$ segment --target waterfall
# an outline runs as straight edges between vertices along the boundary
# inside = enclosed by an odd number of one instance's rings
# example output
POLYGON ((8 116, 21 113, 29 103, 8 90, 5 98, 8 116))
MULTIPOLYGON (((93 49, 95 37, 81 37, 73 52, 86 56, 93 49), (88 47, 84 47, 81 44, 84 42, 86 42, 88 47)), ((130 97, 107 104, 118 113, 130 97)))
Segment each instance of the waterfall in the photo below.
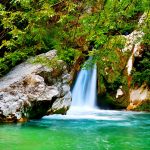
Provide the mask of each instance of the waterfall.
MULTIPOLYGON (((78 111, 82 110, 86 108, 87 109, 92 109, 96 108, 96 94, 97 84, 96 86, 97 80, 97 68, 95 63, 90 69, 81 69, 79 73, 78 74, 75 85, 74 86, 72 92, 72 103, 70 108, 67 114, 69 114, 73 112, 73 110, 78 111)), ((88 57, 90 58, 85 62, 85 66, 92 58, 93 57, 88 57)))

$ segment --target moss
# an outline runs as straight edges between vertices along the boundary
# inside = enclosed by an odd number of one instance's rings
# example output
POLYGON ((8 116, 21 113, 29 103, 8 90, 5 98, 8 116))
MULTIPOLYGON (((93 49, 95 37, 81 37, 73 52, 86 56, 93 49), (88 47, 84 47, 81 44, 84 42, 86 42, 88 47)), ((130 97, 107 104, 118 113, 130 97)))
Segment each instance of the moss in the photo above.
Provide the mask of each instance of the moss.
POLYGON ((124 109, 128 106, 129 102, 126 100, 129 100, 125 98, 127 97, 124 97, 117 99, 111 94, 109 93, 104 94, 106 95, 98 96, 98 102, 97 102, 100 107, 106 109, 124 109))
POLYGON ((140 104, 142 105, 140 105, 136 108, 133 110, 138 111, 146 111, 150 112, 150 100, 146 101, 144 101, 140 104))

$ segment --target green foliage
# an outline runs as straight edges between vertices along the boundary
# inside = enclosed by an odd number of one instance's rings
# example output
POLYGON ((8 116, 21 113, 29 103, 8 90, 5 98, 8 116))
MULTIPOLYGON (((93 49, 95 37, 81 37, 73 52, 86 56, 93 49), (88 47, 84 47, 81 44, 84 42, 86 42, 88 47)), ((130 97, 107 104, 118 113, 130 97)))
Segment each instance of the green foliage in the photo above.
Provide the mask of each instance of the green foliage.
POLYGON ((2 58, 0 58, 0 76, 1 76, 9 71, 10 69, 11 68, 15 66, 19 63, 23 61, 21 60, 25 60, 27 57, 27 53, 23 52, 19 52, 15 51, 14 53, 6 53, 4 57, 2 58))
MULTIPOLYGON (((132 85, 136 86, 134 85, 140 86, 144 83, 146 83, 149 87, 150 85, 150 42, 149 44, 150 40, 150 35, 149 31, 150 25, 150 12, 148 11, 146 15, 145 21, 141 28, 142 28, 142 30, 145 34, 143 38, 142 44, 144 48, 144 54, 143 54, 141 59, 139 61, 135 61, 136 64, 139 64, 137 65, 136 65, 134 69, 132 73, 133 78, 132 83, 132 85)), ((145 6, 145 8, 148 8, 148 6, 145 6)))
POLYGON ((141 104, 136 108, 133 110, 138 111, 146 111, 150 112, 150 100, 146 100, 148 101, 143 101, 142 104, 141 104))
POLYGON ((2 75, 8 71, 17 64, 26 59, 27 57, 42 53, 54 48, 58 50, 58 58, 64 60, 68 65, 72 65, 76 58, 82 53, 88 50, 89 46, 92 41, 94 42, 94 48, 98 50, 93 54, 93 63, 97 62, 100 66, 100 74, 105 75, 105 68, 113 69, 114 72, 119 72, 121 67, 117 68, 115 65, 119 63, 120 55, 118 51, 124 47, 125 40, 121 34, 128 34, 134 30, 143 30, 145 34, 144 40, 148 42, 149 37, 148 33, 149 25, 149 19, 146 18, 146 24, 139 27, 138 24, 138 20, 141 15, 149 10, 149 0, 128 0, 89 0, 85 1, 73 0, 68 0, 64 1, 58 0, 16 0, 6 1, 2 0, 0 7, 0 28, 3 32, 0 32, 0 65, 2 69, 0 75, 2 75))
POLYGON ((61 65, 58 63, 58 58, 56 57, 52 58, 51 60, 45 56, 39 56, 35 57, 35 59, 29 61, 32 63, 35 64, 41 64, 50 68, 60 68, 61 65))
POLYGON ((66 49, 60 50, 58 51, 58 55, 59 59, 63 60, 64 61, 69 65, 72 65, 73 61, 74 63, 75 58, 77 58, 80 54, 81 53, 72 48, 68 48, 66 51, 66 49))
POLYGON ((48 30, 51 30, 47 27, 47 23, 50 18, 54 16, 55 13, 52 7, 52 5, 56 1, 53 1, 53 3, 48 0, 45 1, 41 0, 36 1, 24 0, 11 0, 13 1, 8 1, 0 5, 0 26, 2 30, 0 34, 0 39, 1 43, 0 48, 0 67, 1 65, 0 76, 1 76, 6 73, 13 67, 24 60, 28 58, 28 56, 33 56, 40 53, 48 51, 51 47, 46 43, 48 43, 52 42, 47 38, 50 36, 48 30))
POLYGON ((145 55, 144 55, 142 60, 138 62, 137 69, 136 67, 132 74, 133 76, 133 83, 131 84, 140 86, 144 83, 146 83, 149 87, 150 85, 150 51, 146 51, 145 55))

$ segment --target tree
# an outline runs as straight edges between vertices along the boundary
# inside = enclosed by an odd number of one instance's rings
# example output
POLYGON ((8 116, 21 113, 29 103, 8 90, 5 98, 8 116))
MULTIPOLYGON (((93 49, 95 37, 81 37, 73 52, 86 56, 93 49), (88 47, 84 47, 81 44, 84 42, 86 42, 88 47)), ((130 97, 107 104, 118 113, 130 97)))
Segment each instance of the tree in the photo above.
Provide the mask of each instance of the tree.
MULTIPOLYGON (((3 0, 0 6, 0 27, 2 31, 0 34, 0 56, 1 54, 0 63, 0 76, 7 72, 11 68, 17 64, 24 60, 29 56, 38 54, 49 50, 54 48, 58 50, 58 58, 65 60, 70 66, 74 62, 77 57, 82 53, 86 55, 92 42, 96 51, 90 55, 94 55, 94 62, 98 61, 101 65, 105 63, 101 70, 101 73, 104 72, 104 68, 109 67, 110 62, 114 66, 119 58, 118 50, 124 47, 125 40, 120 36, 128 34, 134 30, 142 30, 137 26, 139 17, 145 12, 148 12, 149 8, 149 0, 128 0, 121 1, 119 0, 53 0, 17 0, 5 1, 3 0)), ((147 36, 148 30, 148 26, 140 27, 145 31, 147 36)))

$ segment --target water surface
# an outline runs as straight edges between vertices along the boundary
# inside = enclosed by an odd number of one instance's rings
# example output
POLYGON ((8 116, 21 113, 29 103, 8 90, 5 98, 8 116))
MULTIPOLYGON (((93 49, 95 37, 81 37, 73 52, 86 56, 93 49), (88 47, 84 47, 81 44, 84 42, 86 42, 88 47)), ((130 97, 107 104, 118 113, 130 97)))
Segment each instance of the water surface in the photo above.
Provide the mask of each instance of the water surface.
POLYGON ((42 118, 41 120, 33 120, 29 122, 21 124, 22 123, 14 124, 0 124, 0 150, 150 150, 150 113, 138 113, 134 112, 114 111, 104 111, 96 111, 92 113, 85 113, 82 115, 74 114, 76 115, 68 115, 66 116, 56 115, 42 118))

